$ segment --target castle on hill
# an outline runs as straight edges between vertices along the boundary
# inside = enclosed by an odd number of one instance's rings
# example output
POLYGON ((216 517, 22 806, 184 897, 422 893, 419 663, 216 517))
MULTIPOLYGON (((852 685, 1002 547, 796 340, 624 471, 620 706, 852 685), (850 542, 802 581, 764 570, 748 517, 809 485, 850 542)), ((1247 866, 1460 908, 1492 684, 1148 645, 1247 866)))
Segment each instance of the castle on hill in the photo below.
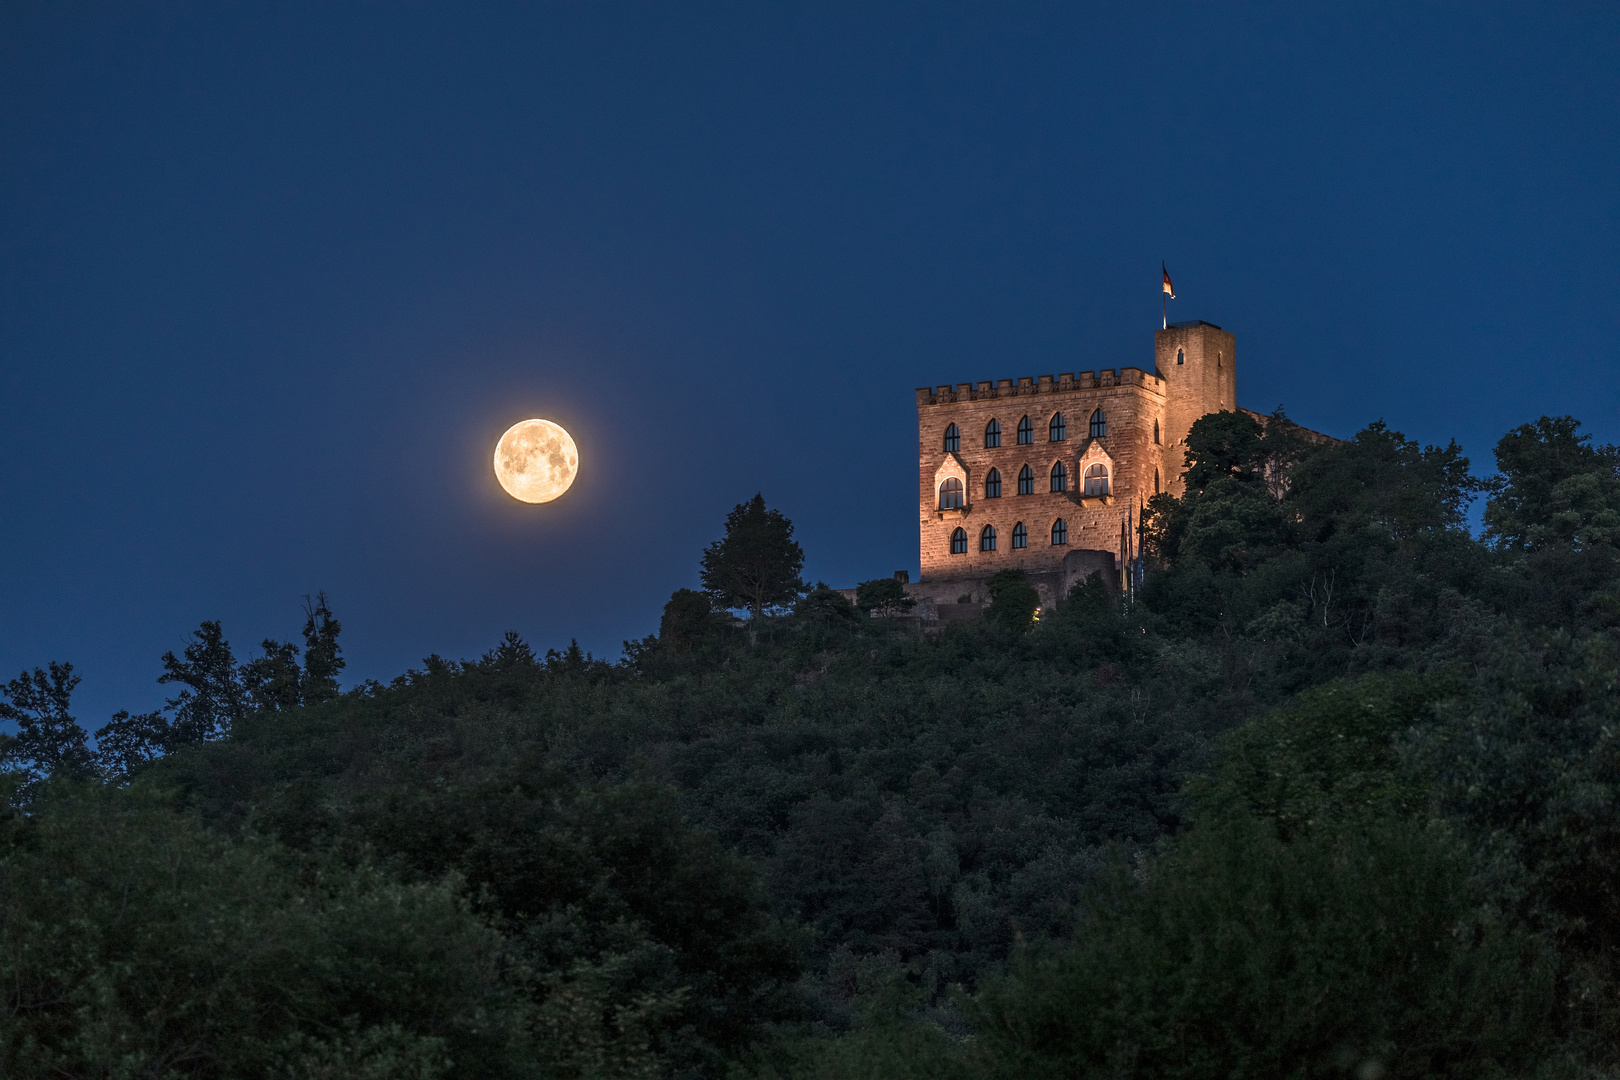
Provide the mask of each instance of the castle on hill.
POLYGON ((1209 322, 1174 323, 1155 333, 1154 366, 918 388, 920 582, 907 584, 924 620, 977 616, 986 602, 985 580, 1000 570, 1022 569, 1048 607, 1065 597, 1073 584, 1098 571, 1117 585, 1122 569, 1122 538, 1149 498, 1160 491, 1181 495, 1186 436, 1195 421, 1209 413, 1237 409, 1234 335, 1209 322))

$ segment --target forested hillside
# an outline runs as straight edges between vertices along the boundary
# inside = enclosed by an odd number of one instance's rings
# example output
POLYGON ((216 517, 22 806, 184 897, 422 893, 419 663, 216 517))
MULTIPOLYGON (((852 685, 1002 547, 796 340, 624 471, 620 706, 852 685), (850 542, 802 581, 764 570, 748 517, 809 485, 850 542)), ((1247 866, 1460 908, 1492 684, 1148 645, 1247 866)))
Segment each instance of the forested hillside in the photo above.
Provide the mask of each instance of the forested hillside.
POLYGON ((1002 588, 985 619, 925 634, 904 618, 869 617, 826 587, 800 589, 791 525, 757 501, 740 505, 700 565, 707 592, 678 591, 659 629, 607 663, 573 649, 537 656, 513 634, 476 660, 429 659, 390 682, 339 691, 341 628, 324 597, 311 604, 302 646, 270 641, 244 662, 212 622, 161 669, 178 692, 167 711, 115 718, 91 738, 71 713, 72 668, 54 663, 9 683, 8 812, 0 833, 0 1071, 7 1077, 865 1077, 1610 1076, 1620 1027, 1620 746, 1620 450, 1592 445, 1571 418, 1544 418, 1501 439, 1493 476, 1478 477, 1456 447, 1422 447, 1376 423, 1342 444, 1312 444, 1278 412, 1265 426, 1233 412, 1204 418, 1189 438, 1187 496, 1155 498, 1143 528, 1150 570, 1134 598, 1095 577, 1037 619, 1030 589, 1002 588), (1485 500, 1481 536, 1465 524, 1473 500, 1485 500))

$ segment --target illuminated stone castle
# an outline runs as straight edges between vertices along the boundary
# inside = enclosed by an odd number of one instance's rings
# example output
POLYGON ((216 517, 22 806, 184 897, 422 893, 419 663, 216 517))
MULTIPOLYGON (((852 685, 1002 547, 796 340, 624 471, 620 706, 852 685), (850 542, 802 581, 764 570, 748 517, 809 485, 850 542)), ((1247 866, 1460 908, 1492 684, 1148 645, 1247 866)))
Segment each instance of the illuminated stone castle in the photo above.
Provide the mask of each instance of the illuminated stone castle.
POLYGON ((1123 521, 1137 519, 1144 502, 1160 490, 1180 495, 1186 436, 1194 421, 1209 413, 1236 409, 1235 336, 1212 324, 1196 320, 1155 331, 1154 369, 1133 368, 918 388, 920 581, 908 590, 941 618, 974 613, 985 600, 983 580, 1002 569, 1023 569, 1049 606, 1066 595, 1070 586, 1096 570, 1117 583, 1123 521))

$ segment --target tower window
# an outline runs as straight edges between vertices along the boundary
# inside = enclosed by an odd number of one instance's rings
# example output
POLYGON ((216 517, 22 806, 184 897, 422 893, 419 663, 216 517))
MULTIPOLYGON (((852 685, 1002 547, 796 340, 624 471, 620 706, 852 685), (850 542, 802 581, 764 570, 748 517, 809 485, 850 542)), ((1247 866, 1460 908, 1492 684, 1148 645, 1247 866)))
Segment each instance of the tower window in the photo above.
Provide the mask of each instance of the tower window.
POLYGON ((1028 416, 1026 415, 1020 419, 1017 428, 1017 445, 1023 445, 1033 444, 1033 426, 1028 416))
POLYGON ((939 490, 939 506, 940 510, 962 509, 964 501, 964 489, 962 480, 952 477, 943 481, 939 490))
POLYGON ((1063 414, 1059 411, 1051 419, 1049 423, 1049 441, 1056 442, 1066 440, 1066 426, 1063 414))
POLYGON ((1034 475, 1032 469, 1026 464, 1021 470, 1018 476, 1018 495, 1030 495, 1034 493, 1034 475))
POLYGON ((984 447, 988 449, 999 448, 1001 444, 1001 430, 997 420, 991 419, 986 426, 984 436, 984 447))
POLYGON ((1090 417, 1090 437, 1095 438, 1105 437, 1107 433, 1107 426, 1106 417, 1102 409, 1098 408, 1090 417))
POLYGON ((1012 533, 1012 547, 1015 549, 1023 549, 1027 547, 1027 537, 1028 535, 1026 527, 1021 521, 1015 524, 1012 533))
POLYGON ((981 552, 992 552, 996 550, 997 544, 997 534, 995 528, 990 525, 986 525, 981 532, 979 548, 981 552))
POLYGON ((1160 494, 1160 478, 1159 469, 1155 466, 1154 475, 1154 488, 1155 494, 1160 494))
POLYGON ((1154 445, 1159 445, 1161 440, 1160 435, 1160 422, 1156 419, 1154 420, 1153 437, 1154 445))
POLYGON ((1065 466, 1061 461, 1054 464, 1050 473, 1050 491, 1054 493, 1067 492, 1067 475, 1065 466))
POLYGON ((1063 518, 1059 518, 1054 521, 1051 530, 1051 542, 1053 546, 1067 545, 1067 528, 1066 523, 1063 518))
POLYGON ((1110 483, 1108 470, 1106 466, 1100 463, 1096 463, 1087 467, 1084 476, 1084 496, 1093 497, 1105 496, 1110 494, 1110 483))
POLYGON ((985 478, 985 498, 1000 498, 1002 482, 998 469, 991 468, 985 478))
POLYGON ((960 436, 957 424, 951 423, 945 431, 943 441, 943 448, 945 452, 958 452, 960 447, 960 436))
POLYGON ((1176 365, 1184 365, 1184 350, 1178 348, 1176 365))
POLYGON ((958 527, 951 533, 950 546, 950 555, 967 554, 968 538, 964 528, 958 527))

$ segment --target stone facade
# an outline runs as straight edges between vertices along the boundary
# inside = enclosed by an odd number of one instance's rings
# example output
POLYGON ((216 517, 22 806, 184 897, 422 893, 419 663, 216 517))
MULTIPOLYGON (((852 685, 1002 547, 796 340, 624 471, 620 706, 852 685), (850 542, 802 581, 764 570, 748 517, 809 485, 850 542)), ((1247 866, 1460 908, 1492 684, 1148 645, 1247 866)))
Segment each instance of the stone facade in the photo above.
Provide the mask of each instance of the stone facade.
POLYGON ((973 609, 987 601, 982 581, 999 570, 1017 568, 1029 575, 1047 605, 1056 603, 1074 582, 1097 570, 1115 573, 1123 522, 1159 490, 1180 495, 1186 436, 1194 421, 1209 413, 1236 409, 1235 338, 1216 325, 1200 322, 1176 324, 1155 333, 1154 369, 1127 368, 918 388, 920 581, 909 590, 930 609, 955 605, 962 596, 973 609), (1087 485, 1087 470, 1107 476, 1106 495, 1087 485), (1027 466, 1033 477, 1033 492, 1020 494, 1019 477, 1027 466), (991 420, 999 426, 999 446, 987 446, 991 420), (952 551, 952 538, 959 528, 965 538, 965 551, 952 551), (1031 441, 1019 443, 1019 426, 1027 417, 1031 441), (1026 547, 1013 547, 1020 524, 1027 537, 1026 547), (958 483, 961 490, 960 507, 948 496, 958 483), (986 526, 994 530, 994 548, 988 551, 986 526), (1054 490, 1054 471, 1060 468, 1062 490, 1054 490), (996 496, 992 471, 1000 478, 1000 495, 996 496), (954 424, 955 443, 946 439, 954 424))

